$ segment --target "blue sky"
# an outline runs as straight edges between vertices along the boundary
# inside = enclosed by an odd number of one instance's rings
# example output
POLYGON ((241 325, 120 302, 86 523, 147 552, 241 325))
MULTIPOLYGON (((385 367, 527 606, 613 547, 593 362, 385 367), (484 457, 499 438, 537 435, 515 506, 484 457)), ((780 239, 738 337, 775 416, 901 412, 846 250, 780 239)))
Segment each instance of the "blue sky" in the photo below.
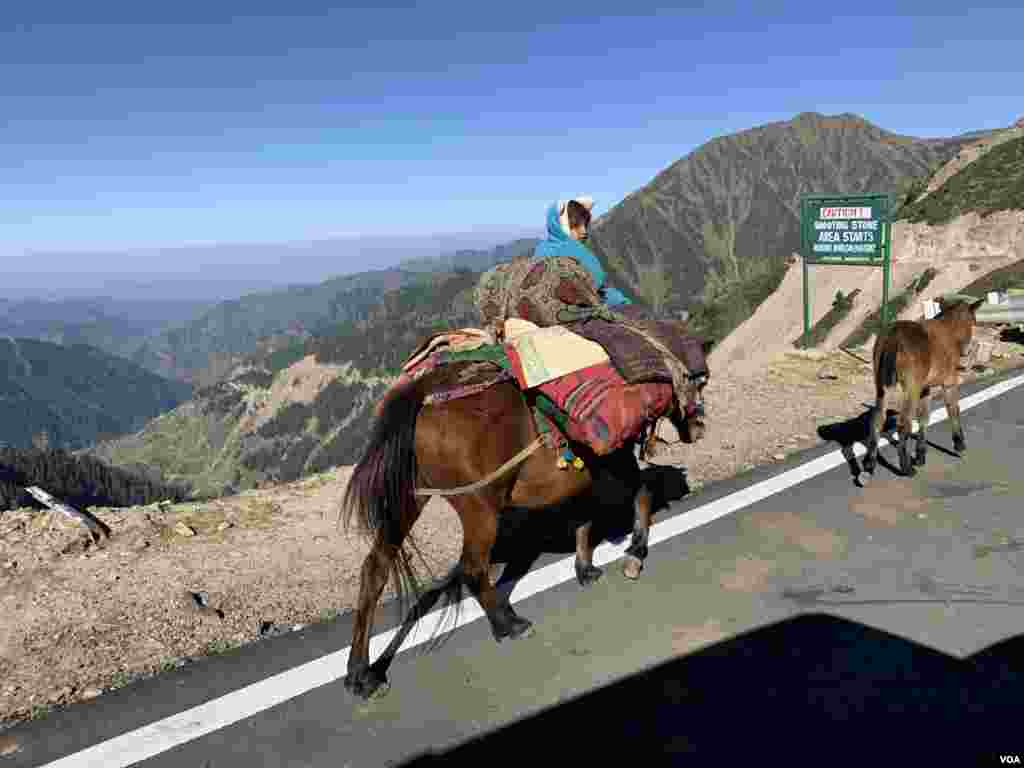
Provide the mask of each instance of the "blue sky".
POLYGON ((1024 113, 1020 48, 1024 11, 1017 4, 938 10, 940 3, 717 3, 663 10, 641 3, 385 3, 362 9, 314 2, 240 1, 153 3, 98 1, 21 3, 5 9, 0 31, 0 260, 35 251, 102 250, 188 243, 290 241, 345 235, 418 235, 475 230, 495 235, 543 229, 544 207, 556 197, 589 192, 602 212, 675 160, 716 136, 808 111, 858 113, 889 130, 927 137, 1006 125, 1024 113))

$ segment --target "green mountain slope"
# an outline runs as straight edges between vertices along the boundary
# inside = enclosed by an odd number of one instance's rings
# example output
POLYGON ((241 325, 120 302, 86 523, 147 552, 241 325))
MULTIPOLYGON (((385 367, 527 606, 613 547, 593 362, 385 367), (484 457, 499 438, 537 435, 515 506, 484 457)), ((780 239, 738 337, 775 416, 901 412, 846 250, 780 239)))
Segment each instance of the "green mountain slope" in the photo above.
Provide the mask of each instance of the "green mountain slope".
POLYGON ((190 398, 193 390, 189 385, 164 379, 126 360, 85 345, 65 346, 32 339, 0 337, 0 443, 13 447, 30 447, 37 436, 44 433, 50 447, 78 449, 103 439, 136 431, 151 419, 190 398))

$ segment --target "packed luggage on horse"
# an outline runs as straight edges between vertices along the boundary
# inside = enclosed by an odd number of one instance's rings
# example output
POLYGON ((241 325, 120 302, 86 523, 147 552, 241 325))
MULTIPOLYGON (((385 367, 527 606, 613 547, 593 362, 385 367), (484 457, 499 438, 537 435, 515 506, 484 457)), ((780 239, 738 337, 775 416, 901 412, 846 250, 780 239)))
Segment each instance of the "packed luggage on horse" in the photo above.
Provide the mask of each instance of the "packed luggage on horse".
MULTIPOLYGON (((345 687, 360 698, 387 690, 386 670, 411 628, 441 597, 455 605, 463 587, 468 588, 485 612, 496 640, 529 635, 531 623, 517 614, 491 583, 489 569, 501 510, 512 507, 541 511, 591 489, 597 477, 618 483, 634 500, 634 527, 622 572, 637 579, 647 552, 647 536, 655 511, 632 450, 634 445, 653 446, 659 420, 667 417, 684 443, 697 442, 704 432, 703 391, 709 376, 706 361, 707 345, 686 333, 685 322, 646 318, 627 297, 610 287, 598 260, 584 247, 592 203, 586 198, 557 202, 548 212, 548 237, 531 257, 501 264, 483 275, 476 292, 482 327, 455 329, 430 336, 410 355, 398 379, 377 406, 377 419, 366 450, 353 472, 342 504, 347 517, 355 514, 375 544, 364 562, 345 687), (411 531, 429 496, 445 496, 458 513, 463 527, 463 554, 451 573, 421 594, 405 546, 414 547, 411 531), (390 575, 401 603, 409 589, 419 597, 393 641, 373 665, 369 660, 369 635, 376 604, 390 575)), ((577 531, 576 576, 584 587, 598 578, 588 523, 577 531)))

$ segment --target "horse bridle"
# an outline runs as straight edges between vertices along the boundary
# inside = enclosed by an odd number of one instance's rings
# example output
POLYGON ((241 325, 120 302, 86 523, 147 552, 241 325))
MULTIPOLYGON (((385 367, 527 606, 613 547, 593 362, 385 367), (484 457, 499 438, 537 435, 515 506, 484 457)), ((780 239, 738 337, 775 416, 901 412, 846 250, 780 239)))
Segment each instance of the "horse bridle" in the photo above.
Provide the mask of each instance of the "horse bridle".
POLYGON ((688 379, 691 384, 691 392, 694 396, 687 400, 684 409, 687 418, 695 416, 703 417, 705 414, 704 399, 699 397, 700 388, 707 383, 709 376, 707 371, 689 374, 688 379))

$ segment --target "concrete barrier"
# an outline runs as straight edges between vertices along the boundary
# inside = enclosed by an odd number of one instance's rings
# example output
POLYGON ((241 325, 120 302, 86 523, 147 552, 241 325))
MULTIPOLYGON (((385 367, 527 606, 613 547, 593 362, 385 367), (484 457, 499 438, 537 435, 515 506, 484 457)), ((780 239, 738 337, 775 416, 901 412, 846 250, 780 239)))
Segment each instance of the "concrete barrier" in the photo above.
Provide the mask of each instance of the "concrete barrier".
POLYGON ((1005 324, 1024 323, 1024 296, 1017 296, 1008 294, 1003 301, 997 304, 986 303, 979 307, 976 316, 978 322, 986 324, 1005 324))

